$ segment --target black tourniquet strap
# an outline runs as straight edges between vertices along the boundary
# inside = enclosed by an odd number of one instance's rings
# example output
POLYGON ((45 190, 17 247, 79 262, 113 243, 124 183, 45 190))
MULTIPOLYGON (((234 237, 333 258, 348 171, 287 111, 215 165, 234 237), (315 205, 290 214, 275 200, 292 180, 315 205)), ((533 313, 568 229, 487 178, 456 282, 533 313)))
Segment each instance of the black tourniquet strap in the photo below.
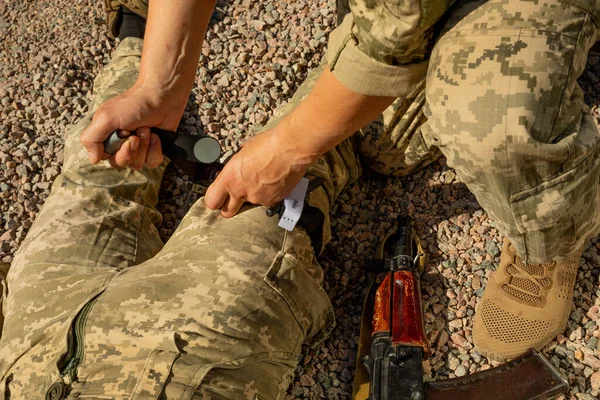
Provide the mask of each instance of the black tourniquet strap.
POLYGON ((123 8, 122 13, 119 14, 121 20, 117 22, 119 33, 118 37, 122 40, 128 37, 136 37, 142 39, 144 38, 144 34, 146 23, 146 19, 136 14, 125 8, 123 8))

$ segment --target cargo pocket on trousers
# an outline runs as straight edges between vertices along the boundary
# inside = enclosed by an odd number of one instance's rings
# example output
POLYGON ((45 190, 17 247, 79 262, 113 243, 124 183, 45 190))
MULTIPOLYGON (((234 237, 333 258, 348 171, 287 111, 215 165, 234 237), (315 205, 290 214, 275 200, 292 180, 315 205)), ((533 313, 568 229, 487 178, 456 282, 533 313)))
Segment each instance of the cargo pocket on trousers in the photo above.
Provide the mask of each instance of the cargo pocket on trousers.
POLYGON ((131 396, 131 400, 154 400, 158 399, 171 372, 172 367, 175 361, 180 355, 179 353, 160 350, 153 350, 146 360, 143 370, 131 396))
MULTIPOLYGON (((540 231, 553 228, 559 223, 570 220, 575 217, 590 206, 585 200, 590 198, 588 192, 593 191, 598 183, 598 174, 600 161, 599 154, 595 152, 582 159, 578 158, 574 166, 570 158, 562 164, 570 167, 553 178, 534 187, 511 195, 509 199, 514 212, 517 224, 523 232, 540 231)), ((552 144, 552 146, 568 147, 567 143, 552 144)))
POLYGON ((297 321, 305 334, 304 343, 310 346, 315 346, 325 339, 333 329, 335 325, 335 317, 329 297, 321 286, 305 271, 296 258, 287 253, 279 252, 268 271, 264 279, 275 291, 279 293, 289 306, 297 321))
POLYGON ((552 179, 531 189, 514 194, 509 199, 521 237, 522 243, 517 243, 529 258, 532 253, 538 259, 550 259, 560 256, 570 254, 588 238, 591 232, 596 232, 600 220, 596 217, 598 206, 598 182, 600 178, 600 154, 592 153, 582 160, 577 159, 577 164, 567 171, 552 179))

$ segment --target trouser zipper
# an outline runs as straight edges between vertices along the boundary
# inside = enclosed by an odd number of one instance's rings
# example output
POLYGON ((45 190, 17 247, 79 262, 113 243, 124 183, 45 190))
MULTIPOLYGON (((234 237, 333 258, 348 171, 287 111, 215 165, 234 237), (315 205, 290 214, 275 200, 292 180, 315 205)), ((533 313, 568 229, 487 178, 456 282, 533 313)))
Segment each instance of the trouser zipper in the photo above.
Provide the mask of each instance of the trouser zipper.
POLYGON ((84 347, 85 325, 90 312, 99 296, 99 294, 83 306, 75 318, 68 333, 68 345, 67 352, 58 363, 61 378, 56 381, 49 389, 46 394, 46 400, 56 400, 65 399, 69 392, 71 384, 77 380, 77 368, 79 364, 83 359, 84 355, 84 347))

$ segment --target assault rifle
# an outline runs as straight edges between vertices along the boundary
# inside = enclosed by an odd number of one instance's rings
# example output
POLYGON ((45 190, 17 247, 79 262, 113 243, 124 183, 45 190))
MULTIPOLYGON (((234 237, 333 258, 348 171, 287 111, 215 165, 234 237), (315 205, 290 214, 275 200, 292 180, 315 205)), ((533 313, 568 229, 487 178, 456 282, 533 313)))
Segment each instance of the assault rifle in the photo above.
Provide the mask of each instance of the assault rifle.
POLYGON ((495 368, 462 377, 433 382, 424 382, 422 362, 428 355, 430 346, 424 328, 419 275, 424 265, 422 251, 412 232, 411 223, 409 217, 399 217, 397 233, 386 238, 377 260, 371 260, 366 266, 377 275, 366 302, 358 355, 364 366, 358 361, 354 389, 354 400, 484 400, 518 400, 549 399, 568 390, 568 384, 555 367, 541 354, 533 350, 521 357, 495 368), (384 259, 383 248, 388 250, 389 256, 384 259))

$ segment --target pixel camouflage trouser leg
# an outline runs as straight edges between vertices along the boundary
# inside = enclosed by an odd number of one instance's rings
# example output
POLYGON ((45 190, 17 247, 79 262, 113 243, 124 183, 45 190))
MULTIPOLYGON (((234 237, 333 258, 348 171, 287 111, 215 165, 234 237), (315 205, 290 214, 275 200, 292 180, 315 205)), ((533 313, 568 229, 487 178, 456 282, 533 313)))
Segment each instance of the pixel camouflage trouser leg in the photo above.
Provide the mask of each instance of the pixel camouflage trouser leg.
POLYGON ((124 6, 130 11, 144 18, 147 18, 148 12, 148 0, 104 0, 108 33, 113 38, 119 37, 119 31, 121 26, 123 15, 122 15, 124 6))
POLYGON ((600 203, 599 189, 600 163, 600 136, 577 81, 585 66, 588 52, 597 37, 598 27, 593 16, 565 1, 551 0, 535 2, 524 2, 512 0, 471 1, 453 11, 437 41, 431 57, 426 86, 427 105, 425 110, 428 120, 422 129, 427 143, 438 147, 481 204, 526 262, 542 263, 558 257, 567 258, 598 232, 600 203))
MULTIPOLYGON (((359 151, 364 165, 384 174, 402 176, 425 165, 442 153, 496 223, 501 233, 509 238, 520 255, 528 262, 545 262, 557 257, 568 258, 600 229, 600 200, 598 183, 600 172, 600 143, 597 129, 576 80, 585 67, 588 50, 597 41, 600 7, 596 2, 584 0, 549 0, 537 2, 525 2, 514 0, 473 0, 457 2, 440 23, 440 32, 432 52, 427 75, 422 83, 404 92, 410 93, 397 101, 377 119, 359 132, 359 151)), ((359 2, 350 1, 350 8, 338 5, 343 14, 359 2)))
MULTIPOLYGON (((20 248, 9 272, 3 298, 6 321, 0 345, 0 396, 15 399, 39 399, 60 384, 76 396, 127 398, 135 396, 157 398, 162 393, 170 398, 280 398, 289 385, 302 344, 318 344, 333 329, 334 317, 329 299, 321 287, 323 277, 306 231, 299 228, 289 233, 278 227, 276 219, 266 217, 264 207, 247 208, 233 219, 223 219, 218 212, 208 210, 201 199, 189 211, 168 243, 163 246, 155 229, 161 219, 155 207, 164 165, 154 170, 114 170, 105 162, 91 167, 78 136, 90 120, 93 110, 66 137, 64 166, 46 202, 20 248)), ((328 153, 309 171, 309 175, 324 177, 324 185, 309 195, 308 203, 326 212, 344 186, 358 177, 360 169, 352 142, 346 141, 328 153)), ((91 110, 130 87, 137 77, 143 41, 130 37, 120 44, 111 62, 97 78, 94 87, 96 95, 91 110)), ((324 243, 330 239, 327 220, 324 227, 324 243)))

